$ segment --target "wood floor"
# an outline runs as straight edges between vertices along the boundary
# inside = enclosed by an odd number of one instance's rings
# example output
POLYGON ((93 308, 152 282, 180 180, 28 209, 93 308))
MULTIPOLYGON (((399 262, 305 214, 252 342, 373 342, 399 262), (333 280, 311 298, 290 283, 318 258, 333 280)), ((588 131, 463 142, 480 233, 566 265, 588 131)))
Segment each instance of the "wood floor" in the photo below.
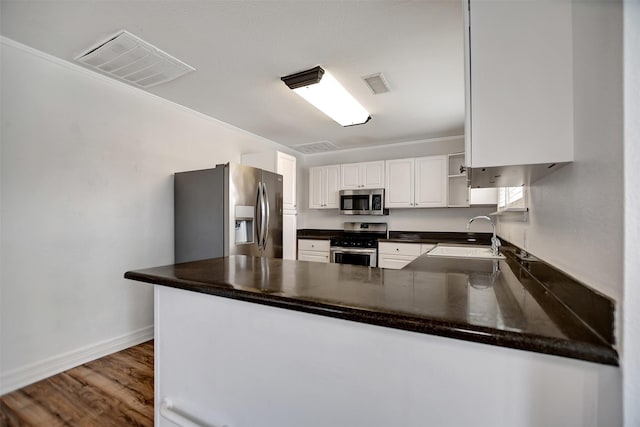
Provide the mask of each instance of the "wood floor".
POLYGON ((77 367, 0 397, 0 427, 24 426, 50 427, 63 426, 153 426, 154 370, 153 341, 149 341, 77 367))

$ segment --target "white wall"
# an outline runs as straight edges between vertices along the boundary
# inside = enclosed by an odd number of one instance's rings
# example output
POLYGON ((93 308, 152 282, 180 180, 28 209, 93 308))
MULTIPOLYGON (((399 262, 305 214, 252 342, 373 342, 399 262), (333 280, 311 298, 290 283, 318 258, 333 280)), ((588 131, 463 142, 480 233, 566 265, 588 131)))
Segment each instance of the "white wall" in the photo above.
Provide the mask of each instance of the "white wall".
POLYGON ((574 155, 575 161, 533 184, 530 191, 530 218, 528 224, 500 218, 499 234, 510 241, 620 302, 622 294, 623 272, 623 205, 622 64, 622 3, 615 1, 573 2, 574 155))
POLYGON ((622 363, 624 403, 624 423, 626 427, 640 426, 640 352, 640 204, 640 175, 637 170, 640 162, 640 80, 640 0, 631 0, 624 3, 624 40, 625 130, 625 163, 625 279, 623 315, 624 321, 622 363))
POLYGON ((306 209, 299 223, 298 228, 332 229, 343 229, 343 222, 387 222, 389 231, 415 231, 488 232, 492 231, 489 223, 485 221, 475 221, 468 231, 466 226, 469 219, 475 216, 482 215, 495 211, 495 207, 475 207, 473 208, 437 208, 403 209, 390 209, 389 216, 355 216, 339 215, 337 210, 306 209))
MULTIPOLYGON (((375 147, 363 149, 352 149, 306 156, 304 160, 304 167, 299 170, 300 188, 304 190, 304 194, 299 193, 299 202, 300 210, 297 228, 342 229, 344 222, 354 221, 369 222, 387 222, 389 230, 410 231, 466 231, 466 225, 469 219, 478 215, 486 215, 495 210, 495 207, 407 209, 390 209, 390 216, 364 216, 350 217, 343 215, 339 215, 337 210, 309 209, 308 194, 309 177, 308 168, 314 166, 415 157, 464 152, 464 136, 459 136, 375 147)), ((480 232, 486 232, 491 231, 491 227, 487 222, 473 223, 471 231, 480 232)))
POLYGON ((226 161, 239 161, 242 152, 272 149, 280 146, 146 93, 22 46, 2 38, 2 64, 1 205, 0 394, 83 361, 151 337, 153 324, 152 286, 124 280, 124 271, 173 262, 173 201, 172 172, 210 167, 226 161))

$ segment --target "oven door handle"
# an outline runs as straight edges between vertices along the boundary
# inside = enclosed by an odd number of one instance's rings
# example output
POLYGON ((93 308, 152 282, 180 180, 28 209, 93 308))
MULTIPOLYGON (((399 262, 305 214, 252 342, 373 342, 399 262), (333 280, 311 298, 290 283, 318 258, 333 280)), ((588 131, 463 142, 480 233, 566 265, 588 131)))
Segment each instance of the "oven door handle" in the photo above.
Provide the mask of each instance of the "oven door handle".
POLYGON ((377 252, 377 248, 354 248, 334 247, 330 247, 330 251, 332 252, 353 253, 373 253, 377 252))

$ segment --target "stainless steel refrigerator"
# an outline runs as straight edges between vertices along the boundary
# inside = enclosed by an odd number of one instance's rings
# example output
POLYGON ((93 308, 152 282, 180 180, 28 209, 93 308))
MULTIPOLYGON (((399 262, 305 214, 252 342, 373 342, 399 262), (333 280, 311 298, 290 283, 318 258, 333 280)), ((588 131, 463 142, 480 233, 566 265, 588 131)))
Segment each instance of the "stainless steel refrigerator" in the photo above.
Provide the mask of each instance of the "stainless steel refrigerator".
POLYGON ((282 258, 282 200, 283 191, 281 175, 244 165, 229 163, 210 169, 175 173, 174 181, 175 262, 184 262, 239 254, 277 258, 282 258))

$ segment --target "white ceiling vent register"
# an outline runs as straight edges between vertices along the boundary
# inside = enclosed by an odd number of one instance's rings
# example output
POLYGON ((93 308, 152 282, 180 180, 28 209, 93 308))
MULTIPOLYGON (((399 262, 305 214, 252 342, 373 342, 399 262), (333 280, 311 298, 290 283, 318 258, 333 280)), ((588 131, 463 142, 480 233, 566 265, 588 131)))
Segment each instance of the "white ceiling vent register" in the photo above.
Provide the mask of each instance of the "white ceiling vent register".
POLYGON ((294 149, 304 154, 313 154, 331 151, 337 150, 337 147, 329 141, 321 141, 319 142, 315 142, 298 145, 291 147, 294 149))
POLYGON ((373 94, 380 94, 385 93, 390 91, 390 88, 383 74, 381 73, 378 73, 366 76, 361 77, 365 83, 369 88, 373 94))
POLYGON ((195 70, 196 69, 177 59, 130 33, 123 30, 76 57, 75 60, 108 75, 135 85, 142 88, 149 88, 170 81, 195 70))

